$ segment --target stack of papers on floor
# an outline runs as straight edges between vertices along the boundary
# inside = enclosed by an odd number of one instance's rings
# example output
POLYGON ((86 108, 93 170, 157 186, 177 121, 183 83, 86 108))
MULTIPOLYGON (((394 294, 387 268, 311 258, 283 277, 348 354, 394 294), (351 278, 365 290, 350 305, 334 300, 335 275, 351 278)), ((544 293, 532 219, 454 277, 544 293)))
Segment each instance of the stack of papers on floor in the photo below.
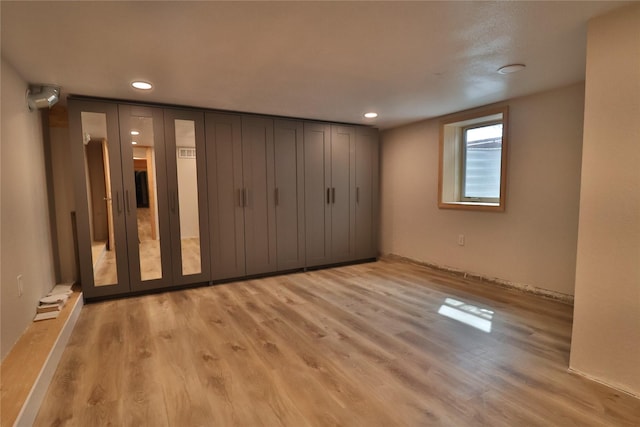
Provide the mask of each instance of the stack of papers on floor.
POLYGON ((73 283, 68 283, 64 284, 57 284, 48 294, 48 295, 40 299, 37 309, 37 313, 33 321, 47 320, 48 319, 57 318, 60 312, 68 300, 70 295, 72 294, 72 287, 73 283))

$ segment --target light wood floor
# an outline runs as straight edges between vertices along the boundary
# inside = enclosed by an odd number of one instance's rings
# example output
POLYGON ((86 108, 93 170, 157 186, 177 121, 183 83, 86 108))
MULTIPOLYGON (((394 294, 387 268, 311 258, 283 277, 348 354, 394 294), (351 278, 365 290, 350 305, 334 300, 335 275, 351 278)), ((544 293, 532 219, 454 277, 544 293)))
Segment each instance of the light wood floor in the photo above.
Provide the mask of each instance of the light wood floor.
POLYGON ((81 293, 76 289, 57 318, 31 323, 27 329, 2 362, 0 369, 0 426, 12 426, 19 414, 51 351, 74 307, 81 293))
POLYGON ((572 307, 406 263, 385 261, 98 303, 85 306, 37 418, 36 425, 115 426, 436 426, 640 426, 640 401, 568 373, 572 307), (491 321, 489 333, 442 315, 444 305, 462 312, 461 319, 491 321))

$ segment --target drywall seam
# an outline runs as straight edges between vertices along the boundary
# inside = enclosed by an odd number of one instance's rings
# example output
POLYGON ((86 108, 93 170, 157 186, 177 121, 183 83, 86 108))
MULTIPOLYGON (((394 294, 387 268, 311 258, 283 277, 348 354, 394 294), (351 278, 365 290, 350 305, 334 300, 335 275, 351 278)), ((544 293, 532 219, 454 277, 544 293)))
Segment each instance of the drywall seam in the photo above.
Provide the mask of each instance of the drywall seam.
POLYGON ((39 411, 42 402, 48 389, 59 362, 80 314, 83 304, 83 297, 82 292, 78 297, 74 306, 48 356, 18 415, 13 427, 32 426, 39 411))
POLYGON ((554 291, 536 287, 531 285, 518 283, 498 278, 486 276, 477 273, 469 272, 456 268, 417 260, 390 253, 388 254, 382 254, 380 258, 390 260, 410 263, 448 272, 465 278, 469 277, 481 280, 490 284, 509 289, 513 289, 537 296, 567 304, 572 306, 575 298, 571 295, 561 293, 554 291))

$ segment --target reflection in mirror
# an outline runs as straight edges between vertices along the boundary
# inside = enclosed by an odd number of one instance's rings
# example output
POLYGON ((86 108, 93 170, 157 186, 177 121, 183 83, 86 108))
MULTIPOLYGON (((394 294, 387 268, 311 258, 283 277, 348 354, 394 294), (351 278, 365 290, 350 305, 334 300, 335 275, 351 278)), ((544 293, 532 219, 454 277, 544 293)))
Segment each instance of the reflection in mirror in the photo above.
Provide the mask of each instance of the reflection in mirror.
POLYGON ((178 189, 178 210, 180 221, 180 233, 182 264, 182 275, 188 275, 202 273, 201 260, 198 199, 195 135, 195 123, 191 120, 177 120, 175 122, 178 189))
POLYGON ((131 116, 130 142, 133 146, 134 175, 136 192, 136 214, 138 233, 140 265, 141 280, 150 280, 162 278, 160 236, 158 226, 158 216, 154 138, 153 127, 153 119, 148 117, 131 116))
POLYGON ((81 117, 84 147, 87 195, 92 248, 91 252, 95 286, 116 285, 117 281, 116 250, 114 237, 113 200, 109 162, 109 145, 107 138, 106 113, 81 112, 81 117))

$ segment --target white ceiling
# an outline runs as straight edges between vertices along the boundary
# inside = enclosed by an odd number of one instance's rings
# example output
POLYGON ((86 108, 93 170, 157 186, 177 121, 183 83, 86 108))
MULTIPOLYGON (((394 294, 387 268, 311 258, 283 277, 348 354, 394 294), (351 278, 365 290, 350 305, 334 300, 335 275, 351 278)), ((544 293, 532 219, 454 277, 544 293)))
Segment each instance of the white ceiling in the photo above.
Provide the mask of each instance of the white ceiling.
POLYGON ((2 54, 29 82, 59 84, 64 94, 77 94, 356 123, 371 123, 381 129, 578 82, 584 80, 587 20, 629 2, 254 2, 14 2, 0 1, 2 54), (527 69, 513 76, 496 74, 498 67, 512 63, 526 63, 527 69), (156 86, 147 94, 128 86, 135 79, 148 80, 156 86), (376 119, 363 119, 362 113, 374 110, 381 115, 376 119))

